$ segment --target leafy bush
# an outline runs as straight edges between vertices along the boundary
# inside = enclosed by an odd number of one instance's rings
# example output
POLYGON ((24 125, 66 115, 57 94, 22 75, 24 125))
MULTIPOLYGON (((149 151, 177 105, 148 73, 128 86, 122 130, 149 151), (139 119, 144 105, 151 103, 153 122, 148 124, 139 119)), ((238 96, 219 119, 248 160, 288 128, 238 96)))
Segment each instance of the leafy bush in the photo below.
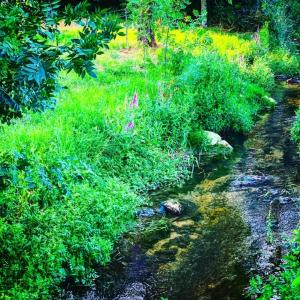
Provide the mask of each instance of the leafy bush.
POLYGON ((269 91, 273 88, 275 84, 274 79, 274 75, 272 70, 269 66, 269 65, 265 60, 265 59, 259 57, 259 58, 254 59, 254 60, 253 64, 245 66, 244 69, 245 76, 252 82, 268 91, 269 91))
POLYGON ((165 43, 167 47, 169 29, 177 26, 184 17, 184 10, 189 3, 189 1, 185 0, 166 0, 162 1, 154 0, 128 0, 127 8, 130 13, 131 18, 133 22, 137 26, 138 30, 139 39, 149 46, 156 46, 156 36, 158 29, 165 28, 167 32, 167 35, 165 43))
POLYGON ((267 63, 275 74, 278 75, 283 74, 289 76, 294 76, 299 74, 300 66, 300 58, 295 55, 291 54, 288 50, 283 49, 279 49, 268 53, 265 57, 265 59, 267 63))
POLYGON ((259 276, 252 278, 250 283, 249 294, 256 297, 255 299, 265 300, 276 299, 298 299, 300 294, 300 263, 299 259, 300 251, 300 230, 295 230, 295 239, 292 245, 288 255, 285 255, 284 262, 281 266, 281 271, 274 275, 272 275, 268 278, 264 279, 259 276))
POLYGON ((1 105, 0 116, 11 115, 11 111, 18 114, 25 108, 37 110, 43 110, 54 105, 54 97, 58 87, 57 80, 58 75, 61 70, 73 70, 81 76, 88 74, 95 76, 92 60, 99 54, 104 53, 99 49, 108 48, 108 42, 116 36, 120 28, 116 19, 109 19, 99 11, 87 18, 87 2, 80 3, 74 8, 69 5, 61 12, 58 0, 47 2, 37 0, 15 1, 1 1, 0 8, 0 76, 1 83, 0 92, 0 101, 1 105), (58 26, 63 19, 67 26, 74 20, 83 27, 78 39, 72 39, 70 44, 58 45, 60 33, 58 26))
POLYGON ((260 29, 258 33, 259 41, 259 42, 261 46, 264 51, 268 51, 270 46, 270 37, 269 22, 265 22, 261 29, 260 29))
POLYGON ((191 62, 186 68, 180 78, 178 84, 183 91, 182 100, 194 103, 194 113, 196 117, 195 121, 198 126, 208 130, 219 132, 226 129, 233 129, 241 132, 250 130, 253 123, 253 118, 261 106, 260 99, 263 90, 251 83, 235 64, 229 62, 215 53, 210 53, 206 52, 191 62))
POLYGON ((252 62, 259 53, 259 48, 257 44, 252 40, 245 39, 241 36, 234 34, 227 34, 222 32, 212 31, 208 32, 202 36, 202 40, 206 41, 210 41, 208 44, 208 49, 216 51, 221 55, 227 58, 232 61, 238 61, 241 59, 245 60, 245 62, 252 62))
POLYGON ((293 0, 291 1, 278 0, 274 1, 268 0, 263 0, 261 6, 262 4, 262 11, 267 18, 270 22, 270 30, 272 37, 271 42, 273 43, 272 47, 277 47, 279 42, 279 46, 283 48, 289 48, 293 47, 293 43, 292 38, 294 31, 295 21, 293 20, 293 16, 290 9, 291 2, 295 2, 293 0))
MULTIPOLYGON (((96 276, 93 266, 102 265, 108 262, 114 242, 132 221, 134 209, 138 203, 136 196, 131 193, 127 187, 116 180, 99 178, 86 166, 72 170, 65 167, 45 169, 50 166, 36 164, 24 167, 20 165, 12 169, 10 174, 5 174, 4 184, 8 184, 12 180, 16 181, 13 185, 1 192, 0 197, 1 214, 0 229, 1 244, 0 249, 1 256, 0 285, 0 297, 7 299, 47 299, 57 291, 57 287, 66 277, 70 277, 85 285, 91 284, 96 276)), ((18 160, 19 164, 25 163, 18 160)))

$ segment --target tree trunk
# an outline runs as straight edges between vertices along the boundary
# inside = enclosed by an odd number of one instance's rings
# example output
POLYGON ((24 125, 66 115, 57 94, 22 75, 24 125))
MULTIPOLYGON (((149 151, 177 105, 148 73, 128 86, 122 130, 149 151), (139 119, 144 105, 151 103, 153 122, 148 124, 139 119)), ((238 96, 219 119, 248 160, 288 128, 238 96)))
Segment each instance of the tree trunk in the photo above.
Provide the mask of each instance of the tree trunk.
POLYGON ((143 28, 139 29, 139 35, 140 33, 139 40, 141 41, 146 45, 151 47, 153 48, 157 47, 157 41, 156 43, 155 33, 152 26, 152 21, 153 23, 152 16, 153 15, 152 8, 152 4, 150 1, 149 5, 146 10, 142 13, 141 20, 142 24, 144 25, 143 28))
POLYGON ((201 0, 201 11, 202 25, 203 27, 207 27, 207 0, 201 0))

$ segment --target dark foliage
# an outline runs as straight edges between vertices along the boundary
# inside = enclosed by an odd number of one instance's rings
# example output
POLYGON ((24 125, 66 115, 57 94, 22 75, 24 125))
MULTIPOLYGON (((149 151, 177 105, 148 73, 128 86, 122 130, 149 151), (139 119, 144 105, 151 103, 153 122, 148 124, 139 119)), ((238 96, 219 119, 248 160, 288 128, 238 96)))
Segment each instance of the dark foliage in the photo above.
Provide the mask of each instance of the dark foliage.
POLYGON ((1 84, 0 105, 0 118, 5 118, 13 113, 19 113, 26 108, 37 110, 42 110, 53 107, 55 103, 54 97, 58 87, 57 78, 60 71, 65 70, 69 72, 73 70, 82 77, 88 74, 95 77, 93 62, 96 56, 103 53, 101 49, 108 48, 109 41, 117 36, 120 27, 117 18, 109 18, 107 14, 97 10, 92 14, 88 14, 88 6, 87 2, 80 3, 75 6, 67 5, 62 11, 59 0, 46 2, 36 0, 18 1, 2 1, 0 5, 0 80, 1 84), (63 19, 66 26, 74 22, 82 27, 79 39, 73 39, 69 45, 62 45, 58 43, 60 33, 59 26, 63 19))

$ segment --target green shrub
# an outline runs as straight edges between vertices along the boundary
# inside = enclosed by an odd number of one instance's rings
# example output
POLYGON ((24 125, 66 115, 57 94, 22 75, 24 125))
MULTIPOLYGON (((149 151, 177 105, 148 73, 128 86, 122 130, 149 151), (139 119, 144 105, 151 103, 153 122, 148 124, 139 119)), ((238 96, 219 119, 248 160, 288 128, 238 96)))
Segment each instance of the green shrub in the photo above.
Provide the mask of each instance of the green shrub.
POLYGON ((214 31, 208 32, 204 35, 206 41, 208 41, 208 46, 207 44, 208 49, 213 51, 217 51, 221 56, 226 58, 231 61, 237 61, 237 62, 241 59, 248 63, 253 61, 255 57, 259 55, 259 46, 252 40, 247 39, 240 35, 236 34, 230 34, 222 32, 214 31))
POLYGON ((292 130, 292 137, 293 139, 298 145, 300 148, 300 110, 297 111, 296 120, 294 122, 292 130))
POLYGON ((271 46, 276 48, 278 45, 283 48, 293 48, 293 35, 297 29, 298 17, 296 19, 297 11, 297 0, 289 0, 291 1, 278 0, 274 1, 268 0, 261 1, 262 11, 265 16, 270 22, 270 32, 272 37, 271 42, 271 46))
POLYGON ((293 300, 299 299, 300 291, 300 263, 299 259, 300 249, 300 230, 295 230, 295 238, 293 242, 290 246, 291 248, 288 254, 284 257, 284 261, 281 266, 281 271, 274 275, 270 275, 269 278, 264 279, 259 276, 252 278, 250 282, 249 293, 251 296, 255 296, 255 299, 265 300, 276 299, 289 299, 293 300))
POLYGON ((229 62, 215 53, 210 53, 206 52, 201 55, 192 61, 185 69, 179 80, 178 84, 182 91, 182 102, 189 102, 194 103, 195 125, 205 129, 219 132, 226 129, 233 129, 237 131, 244 132, 250 130, 253 123, 253 118, 261 106, 258 98, 260 97, 262 92, 260 88, 249 81, 235 64, 229 62))
POLYGON ((65 278, 70 277, 85 285, 91 284, 96 276, 94 266, 107 263, 115 241, 128 227, 133 220, 133 214, 139 201, 126 185, 114 179, 107 179, 97 176, 89 166, 61 161, 58 165, 43 164, 40 160, 32 158, 28 159, 23 155, 14 153, 10 167, 5 167, 8 162, 8 155, 3 155, 1 183, 8 188, 0 191, 1 218, 0 223, 0 254, 0 298, 11 299, 47 299, 56 291, 58 286, 65 278))
POLYGON ((268 65, 263 58, 258 58, 254 60, 253 64, 250 65, 245 67, 244 72, 245 70, 245 76, 253 83, 263 88, 264 90, 269 91, 273 88, 275 84, 274 79, 274 75, 271 69, 268 65))
MULTIPOLYGON (((178 147, 184 144, 181 140, 186 134, 184 128, 183 115, 179 106, 172 105, 157 109, 158 100, 149 100, 143 93, 138 94, 139 106, 133 109, 129 105, 135 89, 146 91, 144 73, 130 71, 133 66, 124 62, 120 67, 107 68, 105 74, 99 74, 99 79, 80 79, 72 74, 65 78, 65 82, 72 81, 71 89, 63 92, 57 107, 54 111, 47 111, 42 114, 30 113, 10 125, 2 124, 0 128, 0 255, 0 298, 9 299, 49 299, 56 292, 58 287, 67 277, 89 286, 95 277, 95 268, 108 262, 116 239, 131 226, 135 212, 141 200, 133 191, 157 186, 166 183, 177 182, 187 176, 187 166, 189 162, 185 160, 183 150, 178 147), (126 130, 128 123, 134 117, 135 126, 131 130, 126 130), (115 73, 122 74, 126 72, 127 76, 117 82, 115 73), (179 126, 176 132, 171 130, 179 126), (174 142, 170 137, 174 133, 174 142), (112 89, 117 84, 119 89, 112 89), (178 116, 182 122, 176 121, 178 116)), ((156 77, 161 73, 150 65, 147 71, 152 72, 153 86, 147 84, 148 92, 157 95, 156 77)))
POLYGON ((279 49, 274 51, 267 54, 265 58, 263 58, 268 64, 272 71, 277 75, 283 74, 289 76, 299 75, 300 65, 300 60, 297 56, 292 54, 288 51, 284 49, 279 49))
POLYGON ((261 46, 264 51, 268 51, 270 46, 270 35, 269 26, 269 22, 265 22, 263 26, 259 31, 259 39, 261 46))

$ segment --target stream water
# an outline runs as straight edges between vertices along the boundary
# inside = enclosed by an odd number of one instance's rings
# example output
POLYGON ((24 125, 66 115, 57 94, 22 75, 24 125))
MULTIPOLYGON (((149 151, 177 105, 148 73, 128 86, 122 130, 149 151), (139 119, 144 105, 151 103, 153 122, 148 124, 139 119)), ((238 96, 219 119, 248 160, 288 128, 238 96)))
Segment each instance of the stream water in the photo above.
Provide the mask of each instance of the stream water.
POLYGON ((154 208, 159 206, 161 202, 167 199, 175 199, 183 205, 185 211, 179 216, 167 215, 163 217, 158 214, 153 217, 142 219, 138 233, 124 238, 110 265, 101 272, 94 289, 80 296, 69 295, 69 299, 115 299, 126 300, 159 299, 164 296, 170 300, 229 299, 244 299, 250 276, 257 273, 265 275, 277 269, 285 249, 286 240, 299 221, 300 201, 300 190, 298 170, 300 166, 296 146, 290 139, 290 130, 296 110, 300 103, 300 86, 278 86, 273 95, 278 102, 275 110, 264 115, 257 123, 251 134, 246 138, 228 139, 234 146, 235 151, 229 159, 214 161, 195 173, 194 177, 181 188, 155 192, 151 196, 154 208))

